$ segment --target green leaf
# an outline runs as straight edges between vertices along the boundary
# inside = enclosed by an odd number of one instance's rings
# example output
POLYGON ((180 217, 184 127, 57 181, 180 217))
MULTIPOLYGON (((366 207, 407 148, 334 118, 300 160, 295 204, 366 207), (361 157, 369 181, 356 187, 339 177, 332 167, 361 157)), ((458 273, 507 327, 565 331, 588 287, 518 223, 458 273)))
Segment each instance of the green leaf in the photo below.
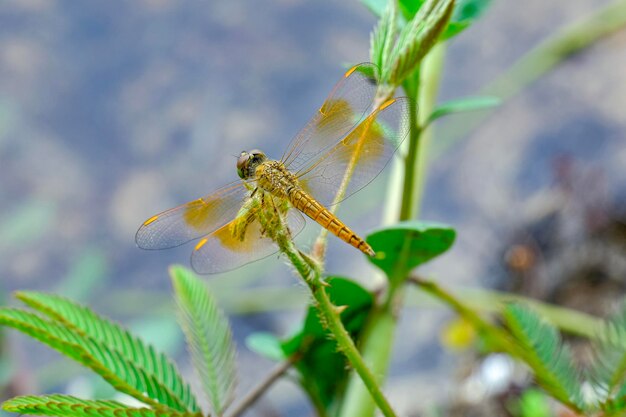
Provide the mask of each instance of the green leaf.
POLYGON ((600 398, 600 402, 604 410, 614 410, 621 409, 626 406, 626 398, 621 398, 626 390, 626 302, 621 307, 619 312, 606 321, 605 325, 598 330, 598 340, 602 340, 595 347, 596 356, 590 375, 596 386, 600 398))
POLYGON ((457 0, 455 6, 450 22, 443 35, 442 34, 442 39, 448 39, 457 35, 469 27, 473 22, 481 17, 491 4, 493 0, 457 0))
POLYGON ((133 361, 129 361, 118 351, 88 336, 83 335, 61 324, 45 320, 39 316, 26 311, 9 308, 0 308, 0 325, 10 326, 49 346, 94 371, 116 389, 156 408, 162 409, 166 407, 178 411, 185 412, 189 411, 176 395, 171 391, 169 387, 161 383, 152 375, 133 361))
POLYGON ((275 361, 285 360, 286 357, 281 346, 281 341, 272 334, 264 332, 257 332, 248 336, 245 342, 248 349, 262 356, 275 361))
POLYGON ((481 17, 492 3, 492 0, 457 0, 455 6, 451 21, 456 22, 463 22, 474 21, 481 17))
POLYGON ((225 316, 218 308, 216 303, 205 284, 191 271, 181 266, 173 266, 169 270, 175 292, 179 313, 180 322, 186 337, 194 366, 200 377, 202 385, 211 405, 214 414, 220 416, 232 400, 236 383, 236 368, 235 357, 236 353, 229 324, 225 316))
POLYGON ((563 345, 555 327, 544 321, 534 312, 518 304, 510 304, 505 308, 504 316, 506 323, 512 334, 521 346, 524 353, 522 358, 533 371, 537 381, 550 395, 576 411, 580 411, 584 409, 578 371, 574 368, 569 348, 563 345))
POLYGON ((440 118, 451 114, 488 109, 500 105, 501 101, 499 98, 491 96, 476 96, 472 97, 468 97, 449 101, 438 106, 430 115, 425 125, 427 125, 440 118))
MULTIPOLYGON (((409 22, 416 14, 420 8, 421 8, 425 1, 423 0, 399 0, 398 3, 404 17, 409 22)), ((397 0, 391 0, 391 2, 395 2, 397 0)))
POLYGON ((454 37, 462 32, 470 26, 471 22, 467 21, 461 22, 456 22, 450 21, 447 27, 441 35, 441 39, 444 41, 454 37))
POLYGON ((522 394, 518 404, 520 417, 550 417, 552 414, 548 400, 545 394, 535 389, 528 389, 522 394))
POLYGON ((70 329, 85 337, 89 337, 115 351, 126 361, 142 368, 144 372, 163 386, 167 386, 177 398, 177 403, 185 404, 185 409, 191 411, 198 411, 199 407, 189 385, 183 380, 176 367, 169 358, 141 340, 119 325, 99 316, 86 307, 59 296, 35 292, 17 292, 16 297, 34 309, 38 310, 70 329))
MULTIPOLYGON (((396 36, 396 19, 397 21, 395 1, 390 1, 374 31, 372 33, 370 39, 370 61, 375 64, 380 74, 374 74, 376 79, 383 84, 387 82, 389 58, 396 36)), ((364 66, 364 68, 369 68, 369 66, 364 66)))
POLYGON ((454 4, 454 0, 427 0, 408 24, 401 30, 395 46, 392 51, 390 59, 390 68, 389 81, 392 85, 399 86, 419 65, 422 59, 438 41, 440 35, 447 26, 452 13, 454 4))
POLYGON ((404 278, 410 270, 446 252, 452 245, 455 239, 456 233, 451 227, 439 224, 414 221, 400 223, 377 231, 367 236, 366 240, 376 253, 376 256, 368 258, 372 263, 384 271, 389 278, 396 277, 404 278))
POLYGON ((65 395, 46 395, 42 396, 22 396, 13 398, 3 403, 2 408, 7 411, 22 414, 43 415, 65 417, 177 417, 194 417, 198 414, 176 412, 132 407, 126 405, 116 401, 102 400, 84 400, 76 397, 65 395))
MULTIPOLYGON (((343 387, 348 375, 347 363, 344 356, 337 351, 336 342, 330 339, 314 307, 310 307, 301 330, 281 344, 285 355, 290 356, 296 353, 302 354, 302 358, 295 364, 301 376, 303 387, 307 391, 314 401, 319 400, 327 407, 335 400, 343 387)), ((326 281, 329 285, 326 290, 332 302, 337 306, 348 306, 341 314, 341 320, 353 339, 356 343, 373 304, 373 297, 369 292, 355 282, 344 278, 334 277, 329 277, 326 281)))

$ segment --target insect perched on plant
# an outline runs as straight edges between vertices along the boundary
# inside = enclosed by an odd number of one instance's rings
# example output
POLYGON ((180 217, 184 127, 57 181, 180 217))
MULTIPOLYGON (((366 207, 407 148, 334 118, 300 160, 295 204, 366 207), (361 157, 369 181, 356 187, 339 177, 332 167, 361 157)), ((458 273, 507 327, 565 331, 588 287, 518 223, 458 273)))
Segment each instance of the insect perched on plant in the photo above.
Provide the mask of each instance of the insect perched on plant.
POLYGON ((241 152, 237 162, 237 171, 241 180, 226 186, 209 195, 151 217, 142 224, 136 235, 136 244, 142 249, 162 249, 175 247, 199 238, 191 257, 192 266, 198 273, 215 273, 227 271, 278 252, 277 239, 285 235, 290 238, 298 234, 304 226, 302 212, 342 240, 370 256, 374 255, 372 248, 328 209, 367 185, 380 173, 404 139, 408 117, 408 102, 406 98, 391 99, 374 106, 377 88, 376 82, 370 76, 376 68, 371 64, 360 64, 347 71, 316 114, 293 140, 280 160, 271 160, 261 151, 241 152))

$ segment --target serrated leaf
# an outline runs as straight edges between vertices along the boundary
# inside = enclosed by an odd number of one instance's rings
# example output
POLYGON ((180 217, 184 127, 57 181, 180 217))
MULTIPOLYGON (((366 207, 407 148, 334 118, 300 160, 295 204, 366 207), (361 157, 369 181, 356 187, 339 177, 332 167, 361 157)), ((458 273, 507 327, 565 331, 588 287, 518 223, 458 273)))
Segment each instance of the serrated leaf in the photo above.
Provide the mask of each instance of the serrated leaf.
POLYGON ((102 400, 85 400, 75 397, 67 395, 45 395, 43 396, 22 396, 13 398, 3 403, 2 408, 7 411, 22 414, 43 415, 65 417, 185 417, 196 417, 198 414, 174 412, 172 411, 165 412, 148 408, 143 408, 131 407, 116 401, 102 400))
MULTIPOLYGON (((395 0, 389 3, 376 27, 371 35, 370 44, 370 61, 375 64, 380 74, 374 74, 376 79, 383 83, 388 83, 386 78, 388 71, 387 66, 389 62, 389 57, 396 38, 396 22, 397 21, 395 0)), ((364 68, 369 68, 369 66, 364 66, 364 68)))
POLYGON ((389 82, 397 87, 417 68, 424 57, 437 42, 440 35, 447 26, 453 11, 454 0, 427 0, 412 19, 401 31, 390 58, 390 69, 389 82))
POLYGON ((77 332, 61 324, 46 320, 35 314, 23 310, 8 308, 0 308, 0 325, 5 325, 16 329, 51 347, 94 371, 116 389, 156 408, 169 409, 184 412, 189 411, 172 392, 169 387, 162 384, 152 375, 133 362, 125 359, 119 352, 88 336, 84 336, 77 332))
MULTIPOLYGON (((297 332, 290 338, 282 342, 282 347, 286 357, 299 353, 303 356, 295 365, 300 374, 303 381, 303 387, 311 397, 315 396, 315 401, 320 401, 327 407, 336 399, 341 390, 348 375, 348 370, 345 357, 337 349, 335 341, 329 338, 328 334, 319 318, 317 311, 314 307, 310 307, 301 330, 297 332)), ((356 283, 348 279, 336 277, 329 277, 326 281, 329 285, 326 290, 333 304, 337 306, 347 306, 340 315, 343 325, 357 343, 359 336, 373 304, 373 297, 369 292, 356 283)))
POLYGON ((432 112, 427 121, 426 124, 427 125, 442 117, 453 114, 487 109, 495 107, 501 104, 501 100, 499 98, 491 96, 476 96, 472 97, 467 97, 449 101, 440 105, 432 112))
POLYGON ((396 277, 404 278, 410 270, 446 252, 452 245, 455 239, 456 233, 451 227, 439 224, 414 221, 400 223, 377 231, 367 236, 366 240, 376 253, 376 256, 367 258, 369 261, 384 271, 389 278, 396 277))
POLYGON ((518 304, 508 304, 504 312, 504 317, 510 331, 522 348, 524 353, 522 358, 532 370, 538 383, 551 395, 555 398, 576 411, 584 409, 578 371, 574 368, 569 348, 563 344, 555 327, 544 321, 534 312, 518 304))
POLYGON ((175 292, 179 313, 180 322, 186 337, 194 366, 200 377, 202 385, 211 405, 214 414, 220 416, 232 400, 236 383, 236 370, 235 357, 236 353, 229 324, 226 318, 218 308, 206 285, 191 271, 181 266, 173 266, 169 270, 175 292))
POLYGON ((276 361, 286 360, 286 356, 282 349, 280 340, 272 334, 264 332, 257 332, 248 336, 245 342, 248 349, 266 358, 276 361))
POLYGON ((17 292, 16 297, 34 309, 38 310, 70 329, 95 340, 118 352, 128 362, 133 363, 142 368, 146 374, 158 381, 160 385, 168 387, 177 398, 177 402, 185 405, 186 410, 194 412, 200 410, 189 385, 185 382, 172 361, 165 355, 144 342, 119 325, 96 314, 86 307, 59 296, 33 292, 17 292))

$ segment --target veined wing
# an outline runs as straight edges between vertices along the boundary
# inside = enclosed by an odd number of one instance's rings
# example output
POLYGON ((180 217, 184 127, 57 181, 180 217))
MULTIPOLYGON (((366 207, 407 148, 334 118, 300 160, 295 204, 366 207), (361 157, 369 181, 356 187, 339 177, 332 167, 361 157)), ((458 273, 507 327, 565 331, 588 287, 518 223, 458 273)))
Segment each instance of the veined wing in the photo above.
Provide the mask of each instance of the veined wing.
POLYGON ((297 171, 309 161, 335 144, 348 133, 365 117, 373 110, 372 106, 377 87, 376 81, 372 78, 376 68, 373 64, 365 63, 353 67, 345 73, 343 78, 337 83, 324 103, 315 115, 292 141, 281 160, 290 171, 297 171))
MULTIPOLYGON (((201 274, 211 274, 229 271, 272 255, 279 251, 278 247, 274 241, 264 235, 262 228, 256 216, 252 215, 245 231, 244 238, 240 240, 234 237, 232 230, 238 220, 235 220, 223 226, 209 236, 199 241, 191 255, 191 264, 194 270, 201 274)), ((290 209, 287 213, 286 218, 287 224, 292 236, 294 237, 304 228, 305 220, 298 210, 290 209)))
POLYGON ((235 218, 244 201, 250 193, 243 181, 238 181, 216 191, 209 195, 163 212, 152 217, 145 221, 136 233, 136 244, 143 249, 163 249, 175 247, 213 232, 235 218))
POLYGON ((355 129, 323 154, 311 160, 295 173, 298 177, 302 187, 321 203, 328 206, 343 200, 361 189, 374 179, 385 167, 408 133, 409 107, 409 99, 405 98, 390 99, 381 105, 378 109, 361 122, 355 129), (343 195, 337 196, 342 187, 342 183, 344 188, 343 195), (343 185, 347 173, 350 181, 343 185))

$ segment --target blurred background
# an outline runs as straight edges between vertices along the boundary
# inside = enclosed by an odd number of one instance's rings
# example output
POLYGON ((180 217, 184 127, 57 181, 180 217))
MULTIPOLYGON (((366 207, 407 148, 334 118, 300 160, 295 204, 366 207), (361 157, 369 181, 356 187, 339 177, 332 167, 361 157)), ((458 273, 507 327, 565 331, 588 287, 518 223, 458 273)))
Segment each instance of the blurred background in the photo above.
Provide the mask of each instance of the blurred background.
MULTIPOLYGON (((243 149, 261 148, 276 158, 322 102, 347 65, 368 60, 369 34, 377 19, 359 1, 248 0, 180 2, 169 0, 140 0, 133 2, 83 2, 32 0, 6 0, 0 3, 0 293, 6 305, 13 290, 26 289, 59 293, 78 300, 128 326, 179 359, 180 367, 193 378, 173 315, 167 266, 174 263, 188 264, 191 246, 156 252, 140 251, 133 242, 140 223, 157 212, 199 197, 236 178, 235 157, 243 149)), ((570 58, 507 102, 470 132, 445 149, 437 140, 451 139, 461 122, 452 116, 438 123, 421 218, 447 223, 459 230, 453 250, 426 269, 444 286, 489 287, 516 292, 602 315, 614 300, 621 299, 626 285, 626 138, 626 31, 619 31, 570 58)), ((508 1, 495 1, 483 18, 449 44, 440 95, 441 101, 474 94, 510 68, 520 57, 562 27, 594 12, 610 2, 598 0, 508 1)), ((437 409, 448 398, 478 404, 483 395, 505 392, 500 384, 476 389, 477 368, 469 354, 458 354, 440 343, 442 326, 453 316, 444 309, 417 303, 403 312, 387 391, 403 416, 437 409)), ((232 272, 206 278, 230 316, 239 348, 240 392, 244 392, 271 369, 272 363, 247 350, 243 341, 252 331, 269 331, 282 336, 295 329, 303 315, 308 296, 282 261, 273 257, 232 272)), ((112 395, 101 382, 73 364, 20 335, 1 329, 0 376, 3 397, 34 392, 65 392, 83 396, 112 395)), ((340 214, 362 234, 380 225, 387 172, 341 207, 340 214)), ((304 415, 312 412, 299 388, 287 381, 279 383, 247 416, 304 415)), ((334 274, 355 277, 367 287, 375 285, 369 264, 347 246, 331 239, 327 269, 334 274)), ((488 365, 513 378, 512 364, 493 359, 488 365)), ((299 240, 307 248, 319 229, 310 224, 299 240)))

